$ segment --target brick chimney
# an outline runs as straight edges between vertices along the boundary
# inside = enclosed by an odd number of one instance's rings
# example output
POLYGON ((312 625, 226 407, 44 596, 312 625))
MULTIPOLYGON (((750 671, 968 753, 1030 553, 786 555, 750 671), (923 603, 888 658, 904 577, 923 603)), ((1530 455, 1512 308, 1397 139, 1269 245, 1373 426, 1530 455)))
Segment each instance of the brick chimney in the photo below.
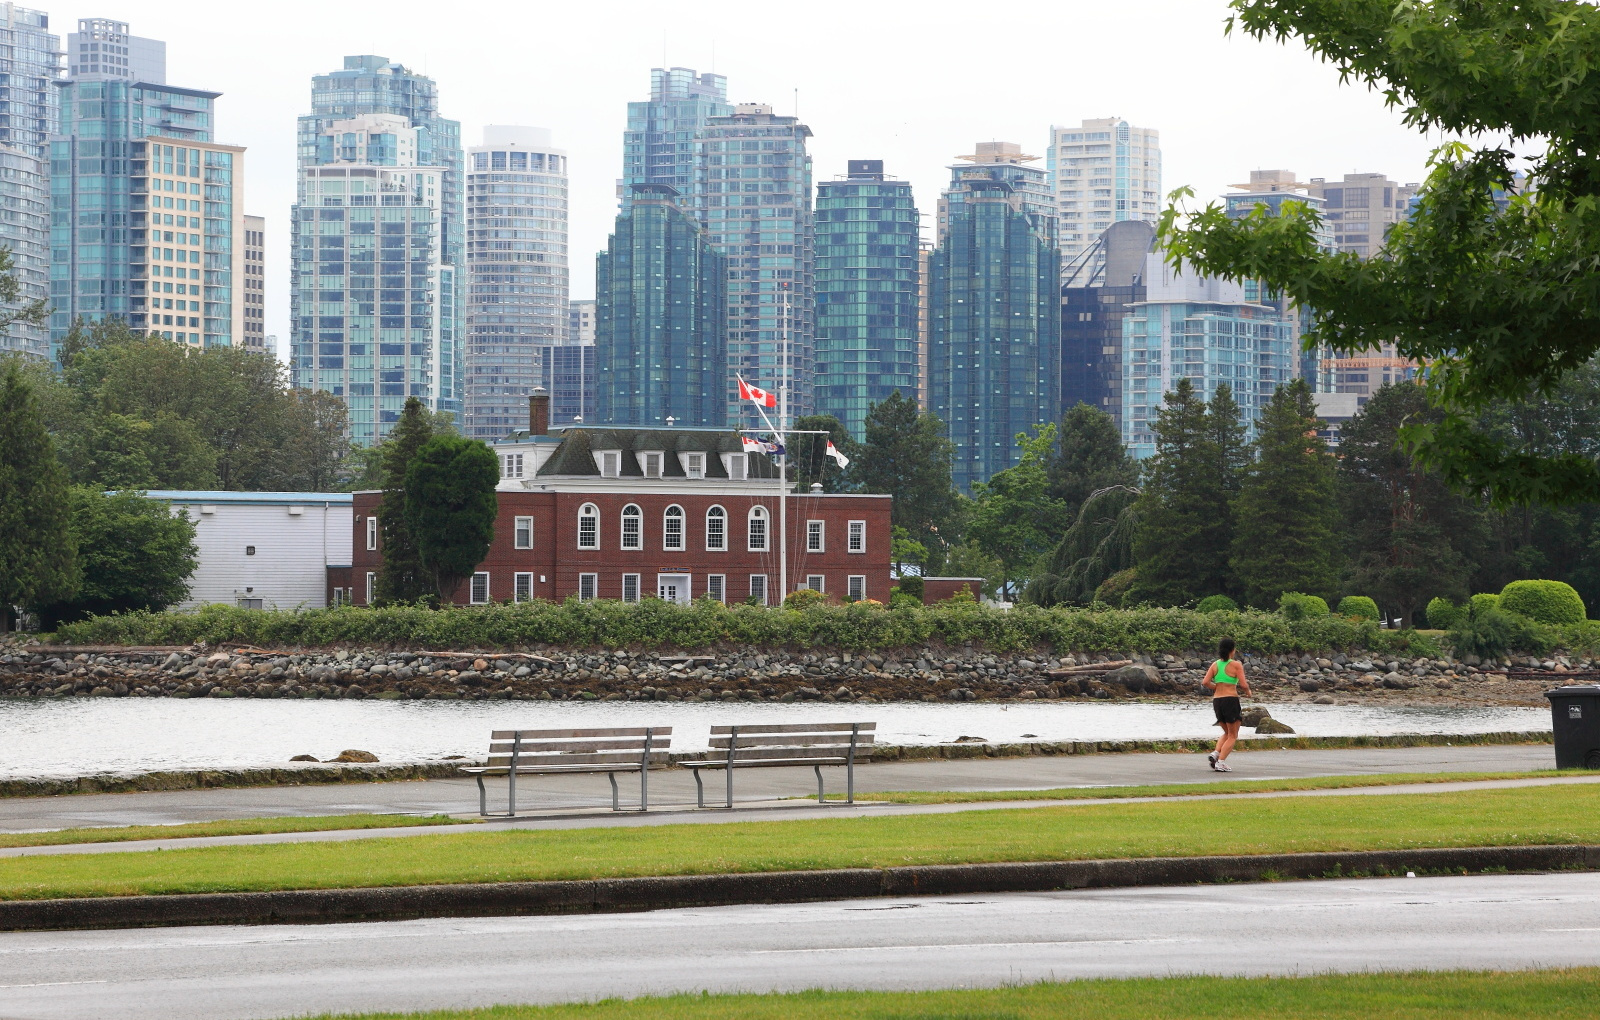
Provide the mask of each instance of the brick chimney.
POLYGON ((529 396, 529 431, 531 435, 540 436, 548 434, 549 426, 549 405, 550 399, 547 391, 542 387, 535 387, 529 396))

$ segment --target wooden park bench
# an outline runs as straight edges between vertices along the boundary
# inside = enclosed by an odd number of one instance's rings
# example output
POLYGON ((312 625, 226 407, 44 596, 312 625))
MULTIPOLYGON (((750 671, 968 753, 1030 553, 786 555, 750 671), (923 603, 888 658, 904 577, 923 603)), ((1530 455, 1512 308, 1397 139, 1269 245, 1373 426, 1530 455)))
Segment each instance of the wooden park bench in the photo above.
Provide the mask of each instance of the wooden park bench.
POLYGON ((859 723, 737 725, 711 727, 710 757, 679 763, 692 771, 696 782, 698 806, 705 807, 701 770, 726 769, 726 807, 733 807, 733 771, 739 768, 811 765, 816 775, 819 805, 825 803, 821 766, 844 766, 847 771, 847 803, 853 803, 853 770, 855 762, 871 758, 876 723, 859 723))
POLYGON ((475 776, 480 794, 480 815, 488 816, 484 776, 505 775, 508 779, 508 811, 503 817, 515 817, 517 775, 547 775, 573 773, 605 773, 611 782, 613 810, 620 810, 617 773, 639 772, 641 785, 640 811, 648 811, 648 776, 650 769, 667 767, 672 727, 492 731, 489 760, 485 766, 463 767, 462 771, 475 776))

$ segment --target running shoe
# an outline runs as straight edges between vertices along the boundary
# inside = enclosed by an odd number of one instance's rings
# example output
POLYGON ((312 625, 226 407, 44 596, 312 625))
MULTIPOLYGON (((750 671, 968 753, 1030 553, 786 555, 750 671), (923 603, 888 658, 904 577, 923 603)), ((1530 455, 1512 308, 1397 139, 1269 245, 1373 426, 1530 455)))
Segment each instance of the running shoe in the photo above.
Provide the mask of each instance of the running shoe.
POLYGON ((1207 755, 1208 763, 1213 770, 1216 770, 1218 759, 1217 753, 1214 751, 1207 755))
POLYGON ((1229 772, 1233 771, 1225 760, 1218 760, 1213 767, 1215 771, 1222 772, 1229 772))

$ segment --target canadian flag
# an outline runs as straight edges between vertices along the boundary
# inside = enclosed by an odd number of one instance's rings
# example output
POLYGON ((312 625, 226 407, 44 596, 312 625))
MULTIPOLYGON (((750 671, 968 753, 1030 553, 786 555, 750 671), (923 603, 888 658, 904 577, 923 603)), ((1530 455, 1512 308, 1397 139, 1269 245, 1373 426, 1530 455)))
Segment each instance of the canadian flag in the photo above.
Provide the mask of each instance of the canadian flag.
POLYGON ((757 453, 764 452, 764 446, 762 442, 750 436, 746 435, 742 437, 743 453, 757 453))
POLYGON ((761 406, 768 408, 775 408, 777 403, 775 395, 762 389, 748 385, 741 377, 738 381, 740 399, 749 400, 761 406))

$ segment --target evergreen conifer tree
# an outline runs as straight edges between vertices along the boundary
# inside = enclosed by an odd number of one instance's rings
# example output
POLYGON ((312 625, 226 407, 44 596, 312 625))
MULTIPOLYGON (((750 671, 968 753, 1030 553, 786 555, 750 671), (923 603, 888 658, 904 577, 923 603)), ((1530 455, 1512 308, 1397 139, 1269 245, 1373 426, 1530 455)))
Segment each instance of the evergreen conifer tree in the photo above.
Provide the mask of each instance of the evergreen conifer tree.
POLYGON ((1135 486, 1138 481, 1138 467, 1128 455, 1115 421, 1109 414, 1086 403, 1080 402, 1064 414, 1059 428, 1057 449, 1047 464, 1051 496, 1063 502, 1068 521, 1075 519, 1079 509, 1091 493, 1113 486, 1135 486))
POLYGON ((382 567, 377 580, 376 601, 380 603, 413 602, 436 593, 436 587, 424 570, 406 514, 406 482, 407 472, 418 451, 434 437, 433 420, 420 398, 409 397, 401 415, 382 447, 383 496, 377 510, 381 535, 382 567))
POLYGON ((34 392, 14 359, 0 361, 0 633, 10 629, 11 607, 50 601, 71 596, 79 580, 75 545, 70 529, 71 516, 67 475, 55 456, 34 392))
POLYGON ((1336 466, 1320 436, 1310 387, 1301 378, 1276 390, 1257 423, 1257 460, 1245 475, 1242 490, 1234 503, 1234 533, 1231 563, 1248 604, 1261 609, 1275 608, 1282 592, 1294 591, 1331 597, 1338 581, 1337 533, 1340 521, 1336 499, 1336 466))

